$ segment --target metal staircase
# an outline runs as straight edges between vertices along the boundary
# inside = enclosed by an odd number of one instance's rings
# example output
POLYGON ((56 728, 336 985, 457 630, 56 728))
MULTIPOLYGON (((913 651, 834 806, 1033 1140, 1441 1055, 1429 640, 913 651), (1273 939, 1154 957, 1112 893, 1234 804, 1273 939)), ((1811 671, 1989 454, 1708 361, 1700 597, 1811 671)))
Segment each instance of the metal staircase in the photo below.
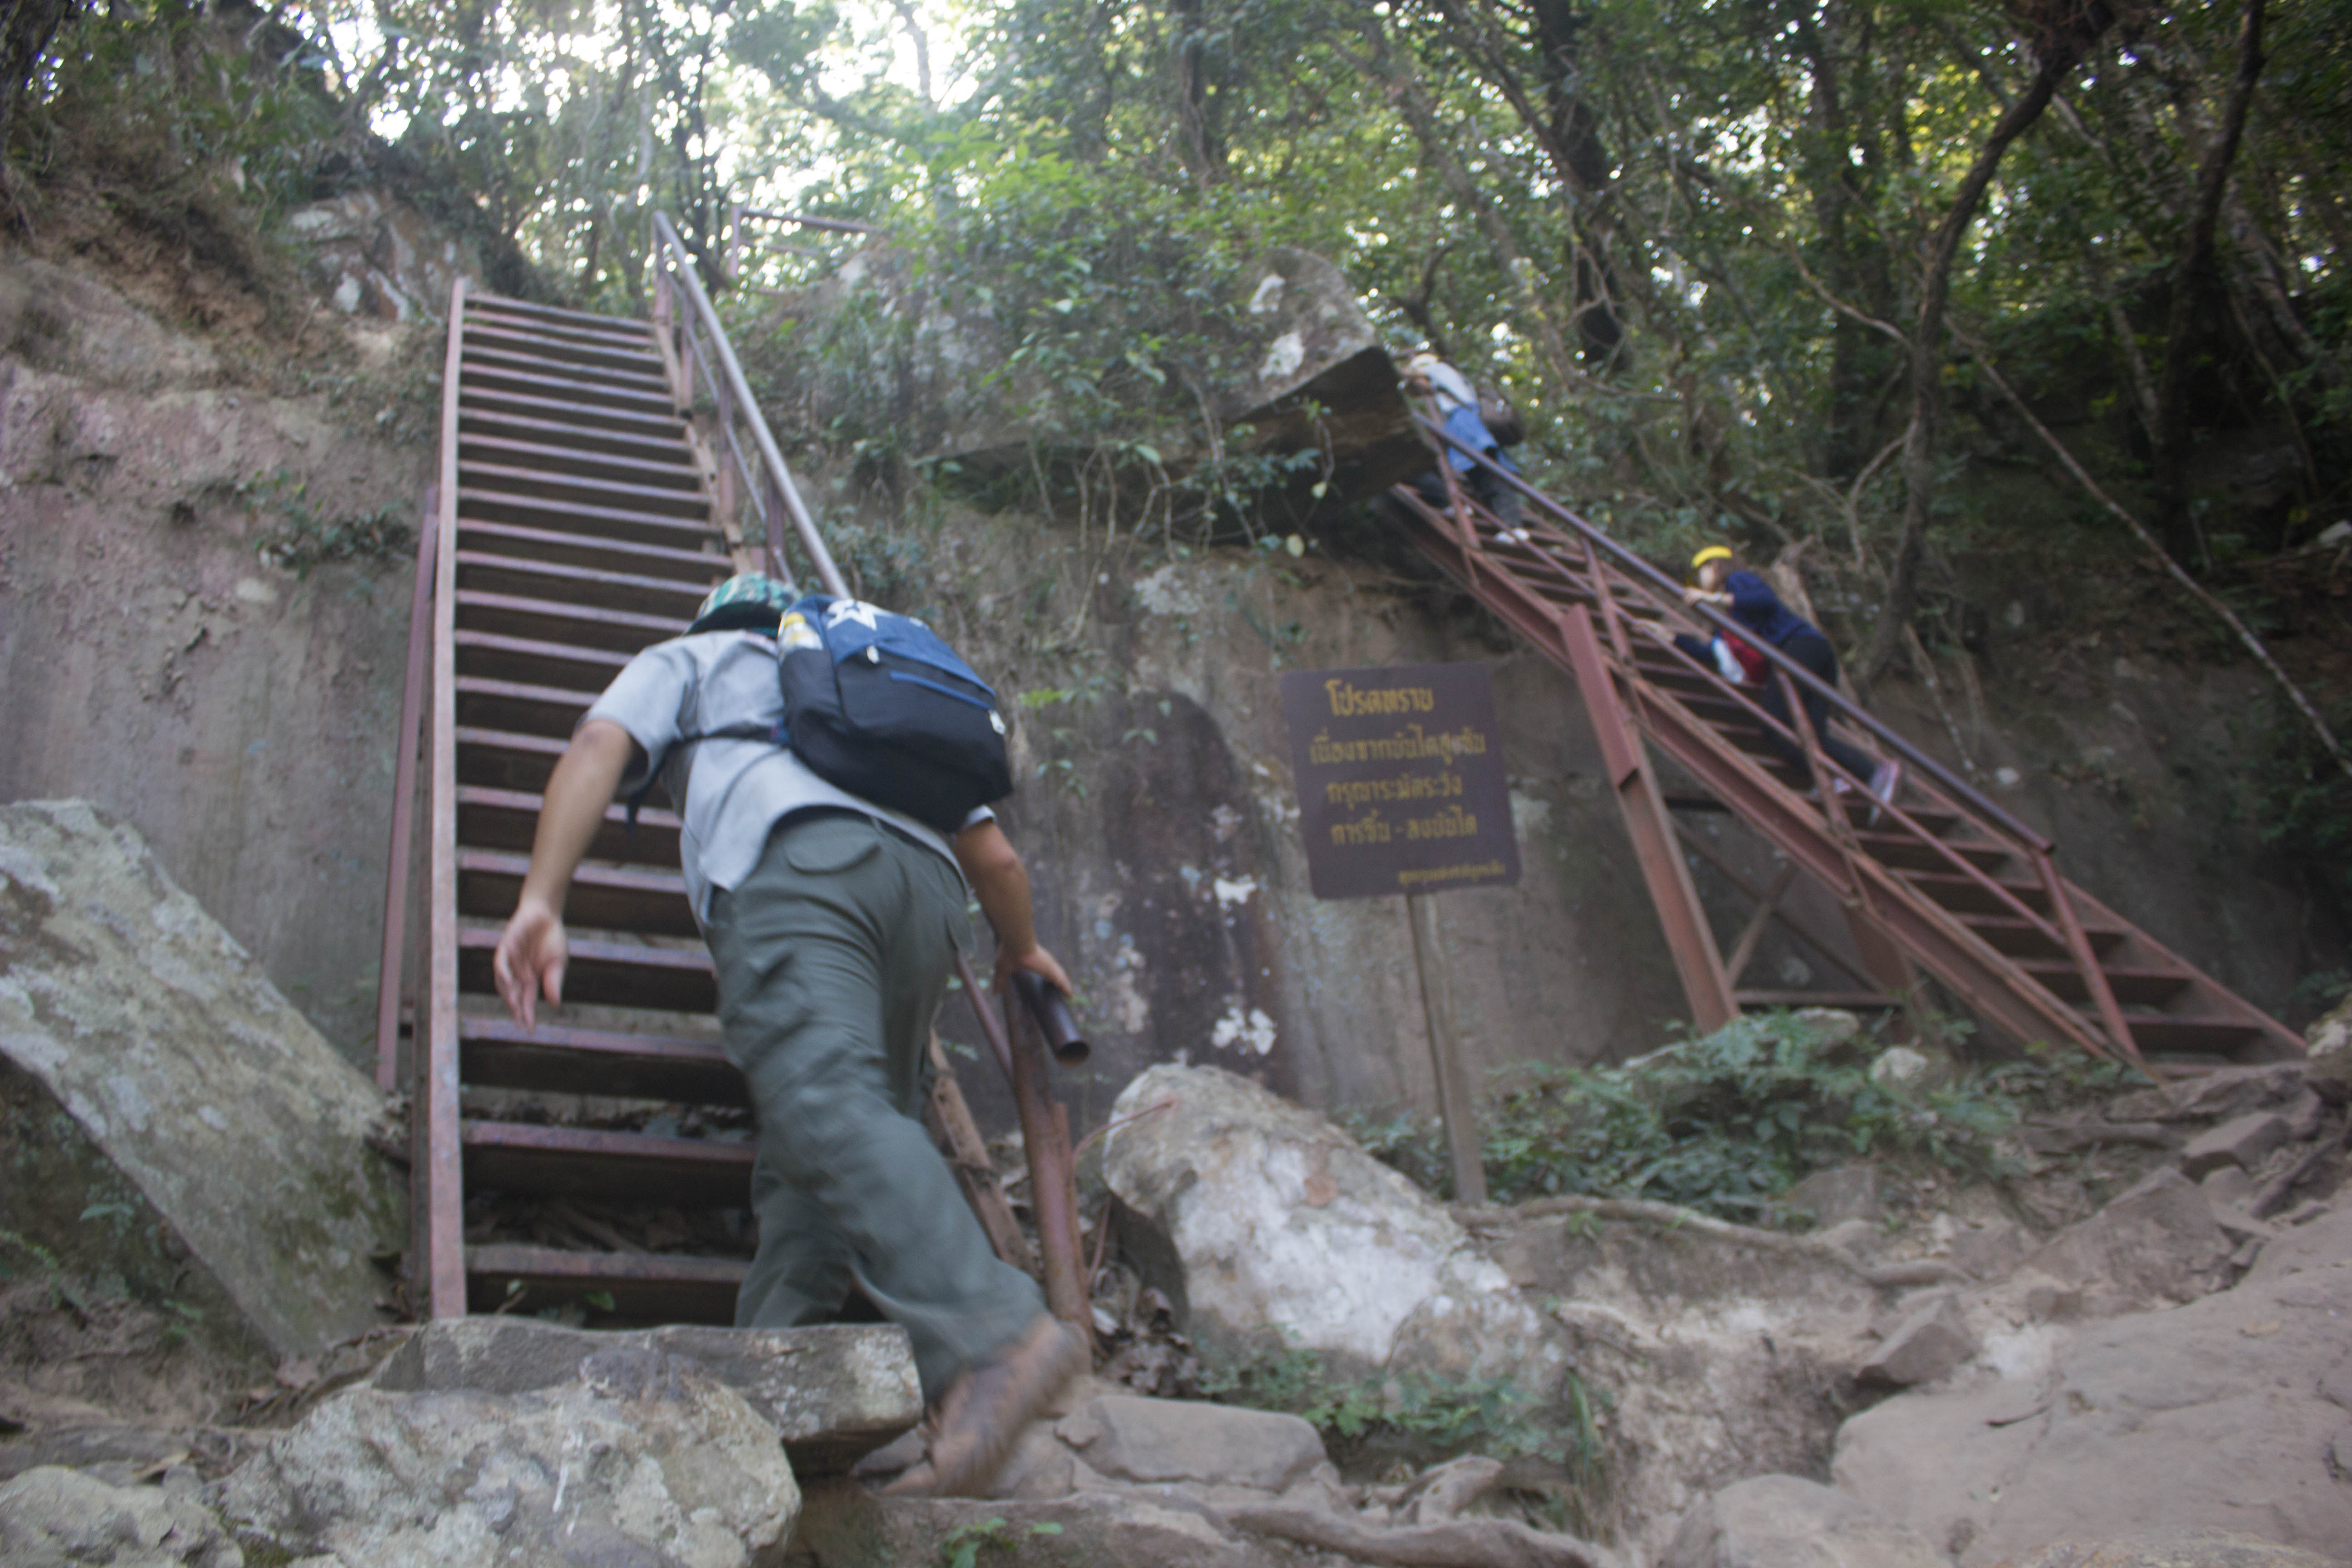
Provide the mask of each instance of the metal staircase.
MULTIPOLYGON (((564 1020, 525 1031, 509 1019, 494 991, 490 958, 520 889, 546 781, 585 710, 636 650, 682 632, 709 588, 738 570, 761 569, 794 583, 788 536, 805 576, 846 593, 759 414, 685 247, 659 217, 653 322, 597 316, 453 288, 445 374, 440 470, 422 533, 379 1012, 379 1081, 397 1082, 416 759, 424 761, 426 939, 412 985, 413 1289, 421 1317, 588 1303, 610 1321, 730 1322, 751 1239, 702 1251, 650 1248, 595 1212, 601 1205, 743 1211, 753 1162, 745 1087, 719 1044, 714 966, 695 926, 679 866, 679 819, 648 806, 632 830, 613 805, 569 896, 564 1020), (558 1245, 498 1239, 499 1204, 515 1198, 569 1215, 558 1245), (592 1111, 669 1107, 637 1130, 607 1130, 545 1113, 547 1095, 592 1111)), ((942 1070, 931 1103, 934 1126, 999 1253, 1024 1264, 1028 1251, 950 1074, 942 1070)), ((727 1233, 716 1215, 702 1214, 695 1234, 727 1233)))
POLYGON ((1455 487, 1443 511, 1402 486, 1391 493, 1413 542, 1471 595, 1576 678, 1697 1025, 1714 1029, 1748 1006, 1788 1003, 1896 1005, 1916 996, 1923 970, 1990 1024, 2019 1042, 2066 1043, 2167 1074, 2301 1055, 2301 1039, 2061 876, 2052 844, 1852 702, 1769 647, 1773 679, 1812 688, 1865 746, 1903 761, 1909 777, 1893 806, 1883 810, 1824 757, 1798 701, 1785 701, 1794 729, 1780 724, 1746 689, 1675 647, 1670 633, 1740 629, 1710 608, 1686 609, 1676 584, 1583 520, 1510 475, 1499 476, 1520 493, 1530 519, 1509 530, 1455 487), (1799 932, 1868 986, 1848 994, 1740 990, 1738 978, 1799 877, 1819 882, 1843 908, 1853 958, 1840 952, 1834 933, 1799 932), (1675 814, 1694 809, 1727 813, 1759 834, 1785 861, 1778 879, 1759 889, 1675 814), (1697 900, 1690 856, 1709 860, 1758 904, 1727 962, 1697 900), (1811 792, 1767 739, 1768 729, 1803 752, 1815 776, 1847 785, 1811 792), (1670 795, 1656 758, 1685 774, 1670 795))

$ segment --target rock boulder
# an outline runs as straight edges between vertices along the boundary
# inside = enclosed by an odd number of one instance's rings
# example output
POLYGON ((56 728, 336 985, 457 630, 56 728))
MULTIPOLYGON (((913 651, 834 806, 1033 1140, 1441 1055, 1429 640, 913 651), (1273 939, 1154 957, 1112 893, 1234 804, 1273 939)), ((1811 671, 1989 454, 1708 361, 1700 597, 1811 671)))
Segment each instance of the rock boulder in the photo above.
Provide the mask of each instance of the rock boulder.
POLYGON ((1742 1480, 1717 1491, 1686 1515, 1658 1568, 1948 1568, 1948 1560, 1914 1532, 1837 1489, 1793 1476, 1769 1475, 1742 1480))
POLYGON ((375 1373, 373 1386, 386 1393, 472 1392, 511 1396, 575 1382, 593 1358, 621 1351, 684 1358, 739 1394, 777 1432, 797 1475, 845 1470, 861 1457, 911 1428, 921 1416, 921 1395, 905 1331, 891 1325, 835 1325, 791 1330, 735 1329, 687 1325, 629 1332, 586 1331, 511 1316, 430 1321, 416 1331, 375 1373))
POLYGON ((11 1171, 0 1186, 0 1225, 46 1247, 78 1274, 121 1279, 135 1297, 186 1302, 206 1319, 217 1302, 278 1355, 308 1354, 377 1325, 388 1279, 371 1261, 404 1245, 404 1180, 364 1142, 381 1097, 267 981, 251 957, 167 876, 137 833, 82 802, 33 802, 0 806, 0 1136, 11 1171))
POLYGON ((221 1511, 244 1532, 294 1558, 324 1553, 371 1568, 495 1568, 540 1563, 735 1568, 776 1563, 800 1509, 800 1493, 774 1431, 740 1395, 685 1357, 632 1346, 588 1356, 571 1381, 509 1396, 470 1391, 398 1393, 361 1386, 333 1396, 221 1483, 221 1511))
POLYGON ((2352 1317, 2342 1312, 2352 1281, 2352 1209, 2338 1208, 2279 1235, 2237 1287, 2171 1310, 2135 1313, 2071 1328, 2051 1325, 2012 1336, 1986 1358, 2008 1369, 1990 1382, 1899 1395, 1847 1420, 1839 1432, 1832 1471, 1837 1485, 1951 1553, 1963 1568, 1999 1563, 2058 1541, 2116 1541, 2144 1530, 2231 1530, 2325 1553, 2352 1541, 2352 1493, 2332 1469, 2331 1445, 2352 1418, 2352 1317))
POLYGON ((1163 1286, 1186 1311, 1191 1333, 1213 1354, 1237 1357, 1287 1346, 1319 1352, 1354 1369, 1512 1378, 1531 1399, 1549 1399, 1566 1367, 1559 1330, 1527 1301, 1444 1209, 1325 1120, 1239 1077, 1212 1068, 1161 1064, 1137 1077, 1118 1100, 1105 1154, 1106 1180, 1181 1270, 1163 1286), (1165 1100, 1170 1110, 1122 1124, 1118 1120, 1165 1100))
POLYGON ((215 1519, 196 1502, 157 1488, 110 1485, 71 1469, 45 1467, 28 1471, 0 1487, 0 1560, 13 1568, 78 1568, 102 1563, 113 1568, 243 1568, 245 1556, 215 1519))

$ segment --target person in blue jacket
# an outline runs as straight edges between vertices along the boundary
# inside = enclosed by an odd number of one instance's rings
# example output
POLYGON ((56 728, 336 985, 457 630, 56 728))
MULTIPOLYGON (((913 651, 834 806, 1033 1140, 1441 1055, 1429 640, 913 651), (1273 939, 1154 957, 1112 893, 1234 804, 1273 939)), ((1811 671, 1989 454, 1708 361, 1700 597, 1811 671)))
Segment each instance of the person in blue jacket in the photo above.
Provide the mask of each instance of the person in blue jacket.
MULTIPOLYGON (((1404 373, 1407 391, 1433 400, 1441 426, 1449 435, 1512 475, 1520 471, 1480 416, 1476 394, 1461 371, 1427 352, 1409 359, 1404 373)), ((1472 499, 1494 515, 1507 531, 1517 529, 1521 515, 1518 491, 1462 451, 1449 447, 1444 455, 1472 499)), ((1413 480, 1415 490, 1432 506, 1442 510, 1452 504, 1443 475, 1434 468, 1413 480)))
MULTIPOLYGON (((1706 604, 1725 612, 1746 627, 1754 641, 1773 646, 1831 688, 1838 681, 1838 664, 1832 646, 1819 630, 1787 608, 1762 577, 1743 568, 1730 547, 1714 544, 1699 551, 1690 563, 1696 581, 1683 592, 1686 604, 1706 604)), ((1901 784, 1902 766, 1892 759, 1880 761, 1835 735, 1828 726, 1832 710, 1825 696, 1807 687, 1801 691, 1804 710, 1824 754, 1852 776, 1868 781, 1869 793, 1883 804, 1891 804, 1901 784)), ((1776 721, 1793 729, 1781 680, 1768 679, 1757 700, 1776 721)), ((1765 737, 1775 752, 1794 764, 1809 783, 1810 769, 1800 744, 1769 729, 1765 737)))

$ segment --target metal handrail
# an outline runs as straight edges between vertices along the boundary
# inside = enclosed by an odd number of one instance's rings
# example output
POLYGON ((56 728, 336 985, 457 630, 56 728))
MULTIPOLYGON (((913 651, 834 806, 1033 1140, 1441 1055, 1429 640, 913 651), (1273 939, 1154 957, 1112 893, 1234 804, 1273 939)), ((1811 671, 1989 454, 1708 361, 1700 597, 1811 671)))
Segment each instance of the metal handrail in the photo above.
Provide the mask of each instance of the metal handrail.
POLYGON ((1772 646, 1756 638, 1752 630, 1707 605, 1682 605, 1681 584, 1635 552, 1426 418, 1414 416, 1441 447, 1455 449, 1496 476, 1599 549, 1606 552, 1627 574, 1664 596, 1667 607, 1693 614, 1712 628, 1738 636, 1794 680, 1822 696, 1843 720, 1864 730, 1920 772, 1937 780, 1952 796, 2031 849, 2047 855, 2056 847, 2047 837, 2023 824, 1832 686, 1772 646))
MULTIPOLYGON (((847 597, 850 591, 801 497, 698 271, 694 258, 665 214, 656 213, 654 219, 658 248, 668 252, 667 265, 656 264, 663 280, 675 278, 685 292, 735 401, 732 416, 747 425, 769 483, 789 514, 801 544, 826 593, 847 597)), ((780 557, 780 544, 771 519, 767 542, 772 553, 780 557)))

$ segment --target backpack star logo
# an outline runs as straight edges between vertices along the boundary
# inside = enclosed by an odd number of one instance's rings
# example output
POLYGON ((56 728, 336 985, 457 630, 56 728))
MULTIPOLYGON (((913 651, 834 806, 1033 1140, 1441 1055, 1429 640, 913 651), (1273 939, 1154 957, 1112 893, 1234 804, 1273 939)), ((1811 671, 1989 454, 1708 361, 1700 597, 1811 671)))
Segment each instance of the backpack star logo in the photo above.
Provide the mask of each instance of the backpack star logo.
POLYGON ((826 614, 826 626, 829 630, 845 621, 854 621, 870 630, 878 631, 877 617, 880 612, 877 606, 853 600, 843 600, 831 606, 826 614))

